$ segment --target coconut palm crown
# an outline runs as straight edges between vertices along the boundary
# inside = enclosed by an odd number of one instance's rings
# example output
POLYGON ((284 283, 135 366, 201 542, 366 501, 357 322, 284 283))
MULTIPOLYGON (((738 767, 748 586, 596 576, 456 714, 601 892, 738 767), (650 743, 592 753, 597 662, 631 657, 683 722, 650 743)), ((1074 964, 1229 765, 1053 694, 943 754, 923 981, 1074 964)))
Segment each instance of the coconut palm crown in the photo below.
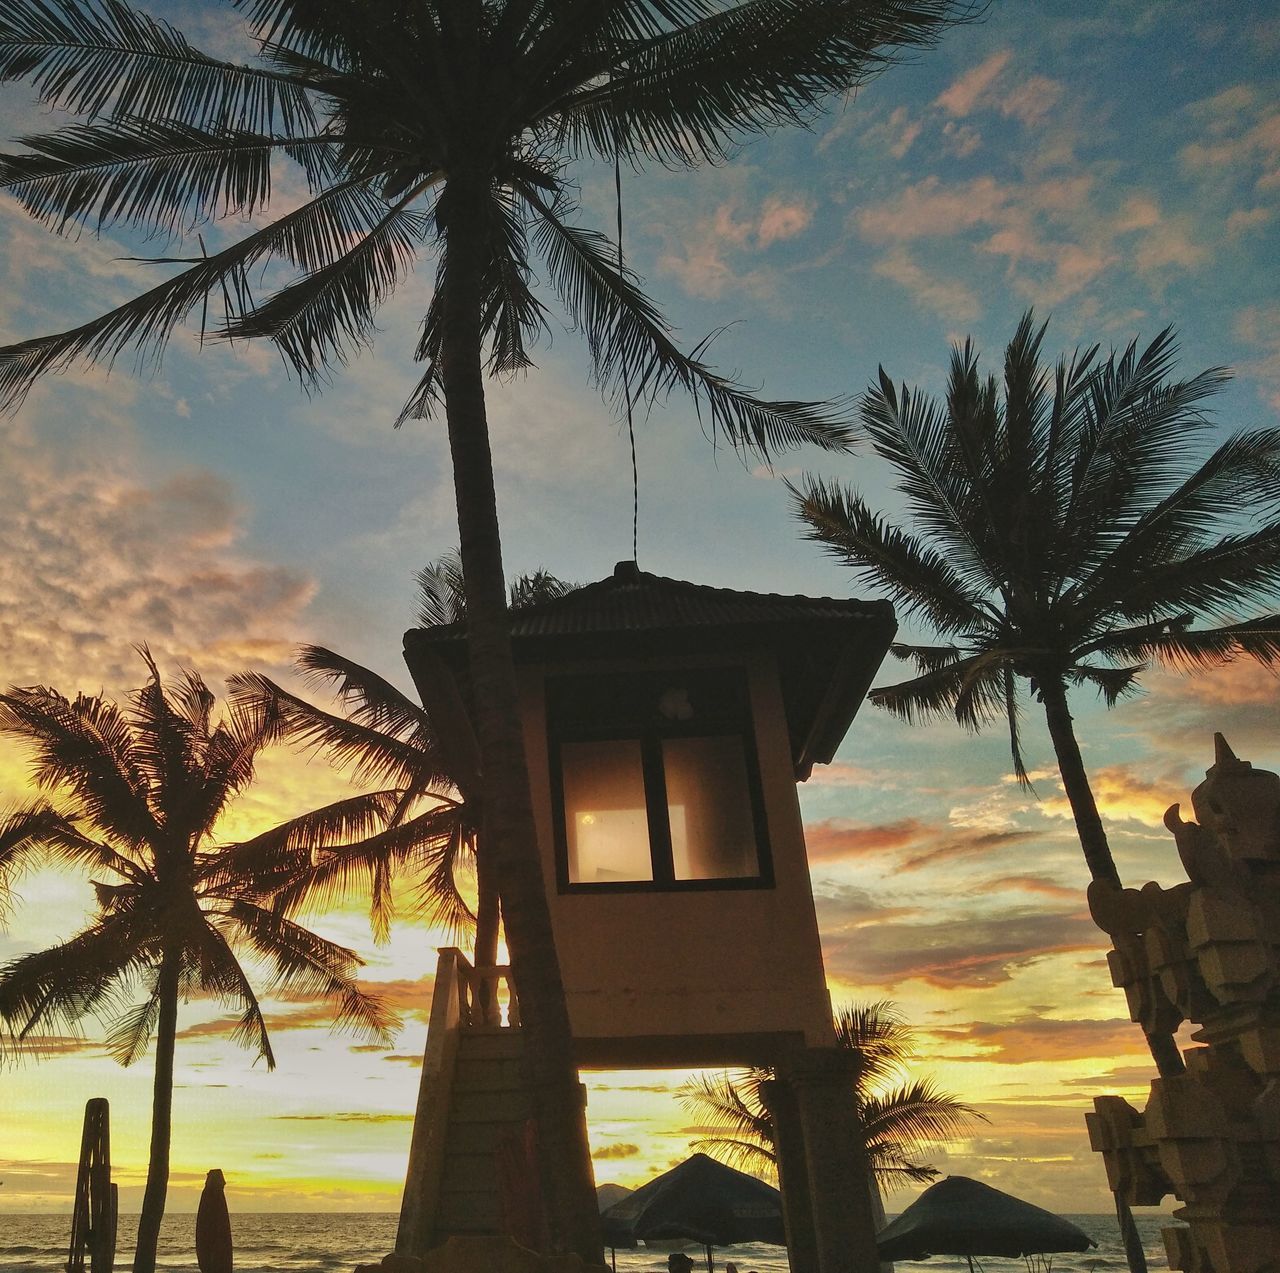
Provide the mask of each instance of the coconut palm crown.
MULTIPOLYGON (((892 1002, 847 1005, 836 1014, 837 1043, 855 1056, 854 1101, 871 1170, 881 1190, 936 1178, 937 1170, 922 1160, 936 1144, 961 1136, 974 1121, 985 1121, 984 1115, 936 1086, 932 1079, 905 1077, 915 1054, 914 1034, 892 1002)), ((684 1085, 677 1094, 687 1110, 711 1131, 691 1144, 694 1149, 719 1157, 743 1169, 769 1177, 777 1174, 777 1155, 773 1125, 761 1093, 761 1085, 776 1076, 771 1068, 759 1067, 701 1077, 684 1085)))
POLYGON ((491 373, 523 371, 548 314, 533 290, 534 258, 588 345, 602 386, 644 397, 682 387, 706 409, 709 427, 737 445, 763 451, 804 441, 844 447, 850 435, 835 413, 809 403, 759 400, 674 344, 666 325, 604 234, 575 225, 568 166, 578 160, 683 165, 725 159, 747 135, 814 118, 824 98, 852 90, 914 46, 928 45, 970 8, 953 0, 886 2, 667 0, 537 3, 532 0, 379 0, 353 5, 341 0, 236 0, 260 51, 257 64, 234 64, 202 53, 171 26, 117 0, 5 0, 0 5, 0 79, 30 82, 48 106, 86 119, 20 140, 26 152, 0 157, 0 184, 36 219, 62 235, 126 227, 181 242, 213 222, 255 226, 219 250, 156 258, 183 268, 123 305, 72 329, 0 349, 0 404, 19 401, 39 377, 82 361, 109 363, 129 349, 143 366, 157 361, 175 328, 211 299, 222 312, 215 338, 270 340, 305 385, 320 382, 372 336, 375 312, 406 279, 420 250, 438 245, 438 272, 416 353, 426 368, 400 419, 426 416, 441 399, 445 286, 452 240, 465 217, 480 329, 491 373), (283 165, 291 162, 305 180, 309 195, 284 214, 265 220, 283 165), (250 273, 272 266, 266 295, 255 296, 250 273))
POLYGON ((1046 369, 1039 360, 1044 331, 1027 312, 1006 351, 1003 384, 980 376, 972 343, 954 349, 945 404, 893 383, 884 371, 862 400, 861 416, 878 454, 893 466, 914 530, 895 527, 850 489, 811 477, 791 493, 806 534, 948 642, 894 645, 893 654, 916 665, 917 677, 872 691, 873 702, 911 721, 950 715, 973 730, 1002 719, 1009 728, 1015 771, 1026 779, 1019 734, 1018 682, 1026 682, 1046 714, 1093 878, 1119 881, 1109 852, 1092 804, 1066 706, 1068 688, 1092 685, 1109 706, 1139 690, 1139 677, 1154 662, 1183 672, 1208 668, 1243 655, 1273 667, 1280 663, 1280 616, 1268 611, 1280 598, 1280 430, 1236 431, 1205 456, 1202 437, 1213 424, 1202 404, 1228 381, 1227 372, 1214 367, 1186 380, 1170 380, 1177 352, 1172 329, 1165 329, 1141 352, 1136 341, 1100 362, 1096 345, 1046 369))
MULTIPOLYGON (((1202 439, 1213 424, 1203 405, 1229 378, 1219 367, 1183 380, 1172 379, 1177 347, 1169 328, 1140 350, 1136 341, 1101 361, 1096 345, 1046 368, 1039 357, 1045 330, 1026 313, 1005 353, 1003 384, 980 376, 972 343, 954 349, 945 403, 893 383, 884 371, 862 399, 861 416, 878 454, 892 465, 914 529, 903 530, 876 513, 856 491, 810 477, 791 493, 805 533, 942 638, 943 644, 895 644, 895 655, 916 665, 916 677, 872 691, 871 701, 912 722, 950 715, 971 730, 1002 719, 1009 729, 1015 773, 1026 782, 1020 739, 1020 682, 1040 701, 1092 880, 1116 888, 1120 879, 1085 769, 1066 698, 1069 688, 1092 685, 1109 706, 1138 691, 1140 675, 1153 663, 1189 673, 1246 655, 1274 668, 1280 661, 1280 552, 1280 430, 1235 431, 1207 454, 1202 439)), ((1163 1074, 1184 1068, 1169 1035, 1147 1038, 1163 1074)))
POLYGON ((108 1021, 107 1048, 125 1066, 140 1058, 154 1035, 156 1056, 150 1155, 134 1265, 136 1273, 152 1271, 167 1189, 177 1011, 180 997, 205 994, 240 1012, 231 1034, 274 1068, 275 1060, 259 997, 238 958, 246 954, 270 976, 268 989, 334 1000, 337 1025, 386 1041, 395 1020, 378 999, 361 990, 355 978, 361 959, 261 904, 268 881, 243 874, 231 864, 239 849, 214 840, 215 826, 228 805, 252 780, 256 756, 276 731, 271 717, 234 707, 215 725, 213 696, 196 673, 188 672, 167 690, 148 654, 151 677, 126 710, 99 696, 66 697, 47 687, 15 688, 0 696, 0 730, 31 747, 33 782, 57 794, 57 804, 44 799, 7 815, 0 833, 0 884, 9 883, 30 864, 63 864, 92 872, 98 911, 81 933, 46 950, 20 955, 0 968, 0 1019, 19 1043, 53 1027, 74 1030, 86 1015, 108 1021))

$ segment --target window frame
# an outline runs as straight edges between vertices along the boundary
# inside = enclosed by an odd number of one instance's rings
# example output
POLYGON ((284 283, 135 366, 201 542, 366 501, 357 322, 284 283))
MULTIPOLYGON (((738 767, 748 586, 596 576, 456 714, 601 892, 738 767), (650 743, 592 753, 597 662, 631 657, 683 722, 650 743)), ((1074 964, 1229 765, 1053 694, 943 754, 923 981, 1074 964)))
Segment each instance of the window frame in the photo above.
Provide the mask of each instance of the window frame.
POLYGON ((772 889, 776 887, 747 670, 740 666, 718 664, 708 667, 673 666, 657 670, 562 673, 545 679, 547 742, 557 889, 560 894, 627 893, 670 893, 772 889), (736 737, 742 749, 744 772, 758 871, 750 876, 676 879, 671 836, 663 746, 666 739, 725 737, 736 737), (652 879, 628 881, 572 881, 569 876, 569 856, 561 744, 611 741, 639 741, 652 879), (603 689, 611 681, 633 687, 631 691, 638 698, 637 682, 655 692, 674 681, 703 677, 720 681, 727 691, 710 720, 637 719, 593 724, 564 721, 560 699, 591 682, 603 689))

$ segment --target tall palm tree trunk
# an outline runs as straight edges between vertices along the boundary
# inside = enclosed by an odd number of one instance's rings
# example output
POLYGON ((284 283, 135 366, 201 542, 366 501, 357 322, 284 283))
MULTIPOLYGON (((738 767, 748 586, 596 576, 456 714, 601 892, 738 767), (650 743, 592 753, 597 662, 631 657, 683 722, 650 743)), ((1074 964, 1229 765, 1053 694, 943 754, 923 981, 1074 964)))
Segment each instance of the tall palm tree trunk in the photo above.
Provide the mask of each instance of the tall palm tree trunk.
POLYGON ((492 857, 485 849, 488 839, 487 833, 482 833, 477 842, 476 855, 477 897, 474 963, 476 967, 488 967, 496 964, 500 916, 499 894, 492 857))
POLYGON ((555 948, 533 818, 513 664, 484 392, 480 314, 487 190, 481 173, 451 173, 443 305, 444 331, 441 362, 467 603, 467 628, 476 724, 482 759, 485 845, 499 882, 503 914, 521 1008, 526 1060, 536 1120, 541 1175, 553 1249, 577 1252, 586 1262, 603 1262, 581 1090, 572 1056, 572 1041, 561 973, 555 948))
MULTIPOLYGON (((1049 730, 1060 773, 1092 879, 1104 881, 1122 887, 1074 732, 1064 686, 1059 678, 1045 677, 1039 682, 1049 730)), ((1144 1032, 1149 1050, 1160 1076, 1169 1077, 1185 1072, 1185 1064, 1172 1034, 1164 1031, 1144 1032)), ((1116 1213, 1131 1273, 1147 1273, 1145 1256, 1128 1203, 1117 1194, 1115 1198, 1116 1213)))
MULTIPOLYGON (((1039 682, 1050 734, 1060 772, 1092 879, 1122 887, 1074 732, 1064 686, 1060 679, 1046 677, 1039 682)), ((1162 1078, 1185 1073, 1185 1064, 1171 1034, 1163 1030, 1146 1034, 1151 1055, 1162 1078)))
POLYGON ((1059 678, 1049 676, 1039 680, 1039 688, 1059 769, 1092 881, 1105 881, 1121 888, 1121 882, 1091 788, 1074 731, 1064 686, 1059 678))
POLYGON ((154 1273, 160 1228, 166 1203, 170 1156, 175 1045, 179 982, 179 960, 168 952, 163 957, 158 979, 159 1010, 157 1028, 152 1120, 147 1177, 139 1222, 133 1269, 133 1273, 154 1273))

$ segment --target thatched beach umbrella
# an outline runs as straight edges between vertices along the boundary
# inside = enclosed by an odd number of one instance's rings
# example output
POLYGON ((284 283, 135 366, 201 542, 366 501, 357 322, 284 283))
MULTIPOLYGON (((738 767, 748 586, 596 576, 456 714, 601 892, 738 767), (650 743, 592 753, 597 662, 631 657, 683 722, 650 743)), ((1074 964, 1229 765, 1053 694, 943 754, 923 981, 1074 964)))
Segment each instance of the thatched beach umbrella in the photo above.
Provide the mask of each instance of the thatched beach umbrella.
POLYGON ((637 1240, 681 1239, 701 1243, 707 1249, 707 1269, 712 1270, 712 1248, 746 1242, 762 1242, 785 1245, 780 1192, 766 1183, 699 1153, 645 1184, 603 1213, 602 1220, 606 1244, 621 1246, 637 1240))
POLYGON ((1047 1211, 970 1178, 953 1175, 933 1185, 877 1236, 878 1253, 886 1260, 922 1260, 934 1255, 966 1255, 972 1270, 974 1256, 1019 1256, 1060 1252, 1083 1252, 1097 1243, 1075 1225, 1047 1211))

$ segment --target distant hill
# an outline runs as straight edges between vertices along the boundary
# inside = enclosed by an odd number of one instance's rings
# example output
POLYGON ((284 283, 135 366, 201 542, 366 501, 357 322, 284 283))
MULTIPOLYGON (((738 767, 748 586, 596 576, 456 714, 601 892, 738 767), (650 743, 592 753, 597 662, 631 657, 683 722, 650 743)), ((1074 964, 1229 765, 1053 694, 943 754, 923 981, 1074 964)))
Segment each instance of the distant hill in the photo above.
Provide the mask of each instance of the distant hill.
POLYGON ((596 1191, 599 1209, 601 1213, 634 1191, 614 1183, 605 1183, 597 1187, 596 1191))

